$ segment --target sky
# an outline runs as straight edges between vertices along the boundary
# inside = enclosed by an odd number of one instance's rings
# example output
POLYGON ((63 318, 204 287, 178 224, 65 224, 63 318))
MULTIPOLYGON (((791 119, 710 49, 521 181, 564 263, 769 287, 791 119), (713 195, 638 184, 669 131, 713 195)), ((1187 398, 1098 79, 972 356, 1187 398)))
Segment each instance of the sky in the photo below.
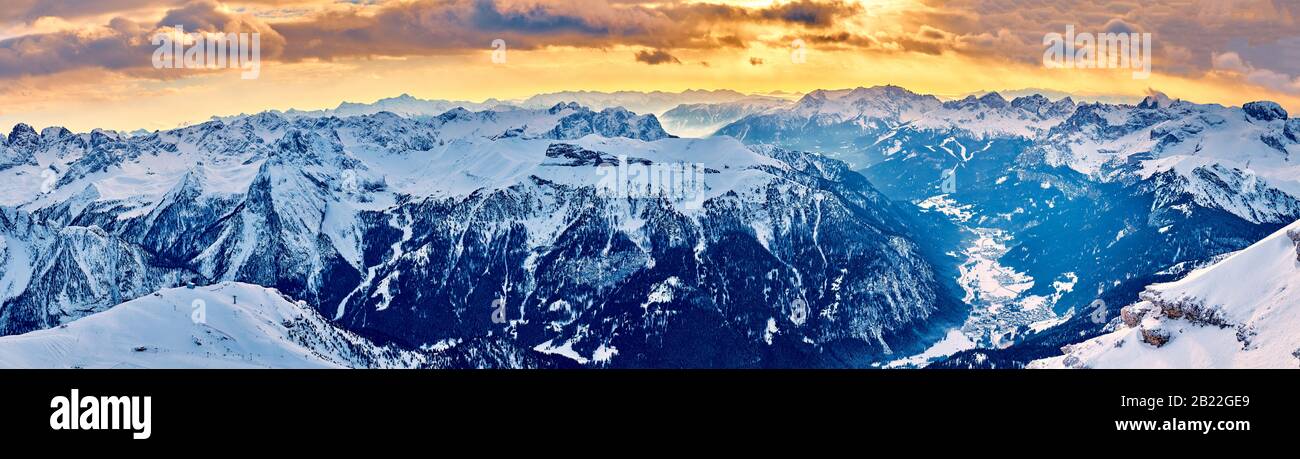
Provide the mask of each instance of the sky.
POLYGON ((308 110, 336 107, 342 101, 368 102, 405 93, 421 98, 458 100, 511 99, 564 90, 642 90, 731 89, 749 93, 794 92, 891 84, 942 97, 992 90, 1044 89, 1088 96, 1140 96, 1156 91, 1195 102, 1232 105, 1271 99, 1300 114, 1300 0, 1133 0, 1129 1, 985 0, 556 0, 6 0, 0 15, 0 128, 23 122, 39 128, 58 124, 79 132, 94 129, 165 129, 215 116, 294 108, 308 110), (259 33, 262 66, 256 79, 242 79, 240 69, 155 68, 153 36, 179 28, 187 32, 259 33), (1055 68, 1044 63, 1045 36, 1067 32, 1149 34, 1151 72, 1148 78, 1134 78, 1132 68, 1055 68))

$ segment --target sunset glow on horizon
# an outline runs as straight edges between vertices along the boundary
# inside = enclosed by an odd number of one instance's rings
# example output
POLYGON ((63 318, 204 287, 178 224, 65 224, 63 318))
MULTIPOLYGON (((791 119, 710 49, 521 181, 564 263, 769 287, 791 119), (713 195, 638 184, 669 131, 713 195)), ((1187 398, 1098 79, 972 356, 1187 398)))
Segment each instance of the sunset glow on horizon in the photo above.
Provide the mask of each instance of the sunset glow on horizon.
POLYGON ((1025 6, 1003 0, 899 0, 697 1, 379 0, 367 2, 292 0, 59 2, 58 6, 20 0, 0 16, 0 129, 21 122, 37 126, 63 125, 71 129, 164 129, 213 117, 270 110, 332 108, 345 101, 368 102, 405 93, 419 98, 478 101, 520 99, 535 94, 571 90, 680 91, 690 89, 730 89, 748 93, 791 92, 891 84, 944 98, 987 91, 1037 89, 1085 96, 1138 98, 1153 91, 1196 102, 1236 105, 1255 100, 1272 100, 1300 112, 1300 7, 1278 0, 1217 0, 1095 4, 1051 1, 1025 6), (257 79, 241 79, 238 69, 209 70, 156 69, 150 63, 153 33, 177 25, 196 32, 258 32, 261 37, 261 71, 257 79), (1043 66, 1044 35, 1065 32, 1068 25, 1080 31, 1151 33, 1151 77, 1131 78, 1129 69, 1054 69, 1043 66), (495 39, 503 39, 508 57, 502 64, 491 61, 495 39))

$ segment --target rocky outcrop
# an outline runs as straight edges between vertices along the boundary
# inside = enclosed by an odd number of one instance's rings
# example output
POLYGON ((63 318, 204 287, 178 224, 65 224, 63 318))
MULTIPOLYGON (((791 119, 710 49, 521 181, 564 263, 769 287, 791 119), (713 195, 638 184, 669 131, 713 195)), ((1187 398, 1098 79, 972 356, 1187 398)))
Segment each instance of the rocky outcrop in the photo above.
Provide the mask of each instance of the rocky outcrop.
POLYGON ((1300 230, 1292 229, 1287 232, 1288 238, 1295 244, 1296 248, 1297 257, 1297 261, 1300 261, 1300 230))
POLYGON ((1167 331, 1157 328, 1143 328, 1141 331, 1143 342, 1150 344, 1156 347, 1160 347, 1166 344, 1170 339, 1170 335, 1167 331))
POLYGON ((1258 101, 1256 102, 1250 102, 1243 105, 1243 110, 1250 118, 1262 121, 1285 120, 1288 118, 1288 114, 1278 103, 1269 101, 1258 101))
POLYGON ((1138 295, 1143 300, 1120 309, 1120 318, 1124 326, 1138 329, 1143 342, 1158 347, 1165 345, 1172 339, 1172 335, 1165 329, 1166 322, 1170 320, 1184 320, 1193 324, 1225 328, 1234 327, 1224 316, 1219 308, 1208 306, 1202 301, 1186 298, 1171 300, 1163 297, 1153 290, 1147 290, 1138 295))

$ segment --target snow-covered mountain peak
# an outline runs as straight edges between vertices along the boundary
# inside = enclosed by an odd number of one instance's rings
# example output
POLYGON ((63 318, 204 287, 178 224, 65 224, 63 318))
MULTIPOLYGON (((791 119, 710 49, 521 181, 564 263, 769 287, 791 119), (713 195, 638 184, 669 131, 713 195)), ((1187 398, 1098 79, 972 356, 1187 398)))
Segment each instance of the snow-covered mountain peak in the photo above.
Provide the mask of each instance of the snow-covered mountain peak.
POLYGON ((801 116, 810 117, 814 116, 839 122, 862 118, 899 120, 904 121, 915 119, 921 114, 940 106, 941 102, 933 96, 917 94, 901 87, 890 85, 887 86, 861 87, 850 89, 812 91, 797 101, 790 111, 801 116))
POLYGON ((41 137, 32 127, 26 124, 20 123, 15 125, 9 134, 0 144, 0 170, 19 165, 35 163, 35 154, 41 143, 41 137))
POLYGON ((1168 108, 1178 103, 1183 101, 1172 99, 1162 92, 1156 91, 1151 91, 1136 107, 1140 109, 1155 109, 1168 108))
POLYGON ((577 111, 582 109, 583 107, 576 102, 560 102, 555 105, 547 109, 547 113, 553 114, 557 114, 564 110, 568 110, 577 111))
POLYGON ((246 124, 254 127, 273 131, 282 128, 290 122, 282 115, 275 112, 267 111, 244 117, 240 117, 236 124, 246 124))
POLYGON ((1075 111, 1076 105, 1072 98, 1068 97, 1063 98, 1054 102, 1045 96, 1038 94, 1018 97, 1009 102, 1011 106, 1043 117, 1067 117, 1075 111))
POLYGON ((61 126, 52 126, 42 129, 40 136, 42 142, 48 143, 51 142, 56 142, 73 135, 73 133, 67 129, 61 126))
POLYGON ((978 101, 984 106, 996 109, 1006 106, 1008 102, 1002 95, 994 91, 978 98, 978 101))
POLYGON ((947 101, 943 103, 943 108, 954 109, 996 109, 1001 108, 1007 105, 1006 100, 1000 97, 1001 96, 994 92, 981 97, 971 95, 959 100, 947 101))
POLYGON ((813 107, 839 101, 848 104, 859 103, 869 100, 896 99, 919 99, 924 97, 902 87, 890 85, 884 86, 860 87, 832 90, 820 89, 812 91, 806 94, 796 102, 796 107, 813 107))
POLYGON ((13 146, 34 145, 40 141, 40 136, 33 127, 25 123, 17 123, 12 129, 7 138, 8 145, 13 146))
POLYGON ((459 119, 461 119, 473 117, 475 112, 473 112, 463 107, 458 106, 436 116, 435 119, 444 123, 459 119))

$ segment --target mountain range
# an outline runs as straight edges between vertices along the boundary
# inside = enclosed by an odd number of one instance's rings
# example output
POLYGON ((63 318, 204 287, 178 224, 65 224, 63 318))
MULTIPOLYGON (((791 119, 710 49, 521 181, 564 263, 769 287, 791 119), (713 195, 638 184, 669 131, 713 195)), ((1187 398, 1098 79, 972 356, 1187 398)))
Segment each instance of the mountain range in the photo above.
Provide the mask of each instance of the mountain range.
MULTIPOLYGON (((539 110, 470 111, 458 108, 429 119, 388 114, 286 118, 270 112, 134 137, 102 132, 74 134, 48 129, 29 141, 7 142, 4 151, 16 160, 0 172, 13 185, 3 198, 3 282, 7 286, 0 328, 15 343, 57 327, 131 320, 125 313, 90 321, 117 309, 119 303, 181 286, 237 285, 231 289, 268 288, 328 319, 329 335, 365 339, 366 356, 378 348, 433 354, 404 362, 455 361, 471 367, 539 366, 560 356, 570 363, 595 366, 674 367, 847 366, 916 347, 930 317, 960 308, 920 240, 910 238, 913 214, 884 199, 862 176, 823 156, 768 146, 749 147, 729 138, 683 139, 666 134, 653 116, 567 103, 539 110), (687 165, 698 175, 646 182, 641 173, 684 170, 687 165), (610 172, 626 170, 610 188, 610 172)), ((378 359, 345 360, 323 350, 327 362, 248 359, 258 364, 383 366, 378 359)), ((260 304, 268 317, 286 314, 283 302, 270 298, 260 304)), ((274 349, 304 346, 276 329, 274 349)), ((21 140, 31 128, 19 125, 10 137, 21 140)))
MULTIPOLYGON (((1231 299, 1204 293, 1254 267, 1278 272, 1285 263, 1231 262, 1253 252, 1273 254, 1300 212, 1300 170, 1289 162, 1300 150, 1300 123, 1271 101, 1226 108, 1151 96, 1136 104, 1083 103, 1031 94, 1008 100, 995 92, 949 100, 886 86, 810 92, 796 101, 724 91, 671 93, 559 93, 514 103, 425 101, 406 96, 318 112, 271 112, 223 118, 167 131, 130 134, 16 126, 0 145, 0 230, 0 346, 0 365, 66 367, 160 366, 343 367, 930 367, 1116 366, 1085 344, 1143 335, 1128 317, 1175 297, 1225 320, 1185 324, 1192 313, 1165 313, 1159 328, 1219 326, 1256 332, 1265 360, 1151 358, 1149 365, 1295 365, 1269 314, 1294 304, 1245 282, 1231 299), (225 322, 192 322, 185 308, 197 299, 225 322), (1194 294, 1153 294, 1183 279, 1204 278, 1194 294)), ((1218 333, 1197 332, 1169 340, 1172 345, 1119 358, 1141 367, 1148 357, 1226 344, 1218 333)))

